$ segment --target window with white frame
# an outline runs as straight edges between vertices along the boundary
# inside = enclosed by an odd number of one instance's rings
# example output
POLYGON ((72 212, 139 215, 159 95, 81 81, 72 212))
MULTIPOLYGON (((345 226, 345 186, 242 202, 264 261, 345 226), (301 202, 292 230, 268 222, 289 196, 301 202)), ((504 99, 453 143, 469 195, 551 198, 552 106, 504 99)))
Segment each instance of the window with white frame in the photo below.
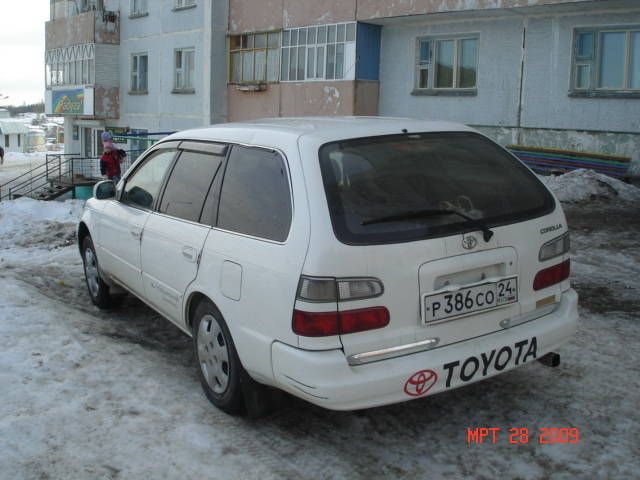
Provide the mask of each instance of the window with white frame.
POLYGON ((585 29, 577 29, 575 33, 573 61, 572 90, 580 91, 621 92, 640 91, 640 26, 621 28, 585 29))
POLYGON ((281 31, 237 35, 229 36, 230 67, 229 74, 229 82, 233 84, 277 82, 279 69, 281 31))
POLYGON ((147 0, 131 0, 131 16, 140 16, 148 14, 148 4, 147 0))
POLYGON ((355 78, 356 26, 355 22, 316 26, 284 30, 282 41, 281 80, 286 81, 340 80, 355 78))
POLYGON ((148 88, 148 55, 145 53, 141 54, 132 54, 131 71, 131 86, 130 90, 135 93, 146 93, 148 88))
POLYGON ((442 89, 471 90, 477 88, 478 48, 478 36, 463 36, 465 37, 419 38, 417 42, 416 89, 425 91, 442 89))
POLYGON ((81 85, 94 83, 95 67, 95 51, 94 44, 84 44, 59 48, 47 51, 45 54, 45 77, 46 87, 65 85, 81 85))
POLYGON ((196 0, 175 0, 174 8, 176 9, 185 8, 196 5, 196 0))
POLYGON ((175 91, 181 91, 190 92, 194 91, 194 79, 195 49, 193 48, 175 49, 175 65, 174 88, 175 91))

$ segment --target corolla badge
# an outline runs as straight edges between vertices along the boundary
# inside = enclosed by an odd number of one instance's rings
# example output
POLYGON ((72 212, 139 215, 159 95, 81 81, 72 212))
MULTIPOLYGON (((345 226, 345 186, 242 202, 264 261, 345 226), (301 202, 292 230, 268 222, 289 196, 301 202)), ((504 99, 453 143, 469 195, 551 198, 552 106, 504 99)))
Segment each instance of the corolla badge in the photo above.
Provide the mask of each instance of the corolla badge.
POLYGON ((463 236, 462 243, 462 247, 467 250, 471 250, 475 248, 478 243, 477 239, 474 236, 470 235, 468 236, 463 236))

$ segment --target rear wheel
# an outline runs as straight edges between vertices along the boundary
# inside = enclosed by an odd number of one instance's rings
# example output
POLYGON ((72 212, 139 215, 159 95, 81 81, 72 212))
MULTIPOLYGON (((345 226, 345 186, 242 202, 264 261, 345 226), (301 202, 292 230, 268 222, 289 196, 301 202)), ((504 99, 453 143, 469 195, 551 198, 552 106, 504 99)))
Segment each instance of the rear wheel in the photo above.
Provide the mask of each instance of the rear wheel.
POLYGON ((243 372, 234 344, 227 326, 221 315, 210 301, 201 301, 196 308, 194 314, 194 346, 198 375, 203 389, 208 399, 217 407, 230 414, 237 414, 242 411, 243 403, 243 397, 240 379, 243 372))
POLYGON ((103 281, 100 275, 100 271, 98 261, 92 241, 91 237, 87 236, 83 241, 82 246, 84 270, 86 283, 91 300, 99 309, 109 309, 118 306, 121 302, 123 296, 115 296, 110 294, 109 286, 103 281))

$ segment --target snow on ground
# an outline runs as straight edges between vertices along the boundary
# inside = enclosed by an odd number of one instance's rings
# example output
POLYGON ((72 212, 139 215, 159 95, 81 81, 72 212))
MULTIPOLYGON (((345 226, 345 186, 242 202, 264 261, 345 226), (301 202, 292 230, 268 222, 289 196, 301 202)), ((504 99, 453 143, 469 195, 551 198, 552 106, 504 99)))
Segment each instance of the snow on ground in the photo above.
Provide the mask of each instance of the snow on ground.
POLYGON ((44 202, 24 197, 11 202, 0 202, 0 248, 9 248, 13 246, 30 246, 39 245, 53 247, 61 246, 55 239, 65 238, 67 244, 75 237, 74 230, 83 209, 84 201, 78 200, 70 200, 64 203, 56 202, 44 202))
POLYGON ((592 170, 578 169, 559 176, 541 176, 539 177, 556 195, 561 202, 578 202, 587 200, 604 199, 619 199, 632 202, 636 202, 640 201, 640 188, 622 181, 596 172, 592 170))
POLYGON ((470 478, 490 479, 506 475, 512 478, 637 478, 640 462, 637 433, 640 429, 639 335, 640 307, 640 219, 638 203, 603 200, 566 205, 573 243, 573 282, 581 296, 581 323, 576 339, 560 349, 562 364, 554 370, 536 363, 464 388, 402 404, 356 412, 330 412, 290 397, 277 412, 259 422, 225 415, 210 405, 201 391, 192 358, 191 341, 168 322, 131 297, 119 310, 105 313, 94 308, 86 294, 81 263, 73 238, 75 216, 79 215, 79 202, 44 203, 22 200, 0 204, 0 473, 1 478, 85 478, 108 479, 155 478, 277 479, 470 478), (509 445, 506 430, 512 427, 528 427, 532 433, 543 427, 579 427, 579 445, 509 445), (504 431, 497 444, 466 445, 467 426, 499 427, 504 431), (20 242, 12 229, 22 232, 20 242), (42 242, 49 230, 51 241, 42 242))
POLYGON ((0 186, 11 180, 27 172, 36 167, 45 163, 47 152, 22 153, 18 152, 5 152, 4 164, 0 166, 0 186))

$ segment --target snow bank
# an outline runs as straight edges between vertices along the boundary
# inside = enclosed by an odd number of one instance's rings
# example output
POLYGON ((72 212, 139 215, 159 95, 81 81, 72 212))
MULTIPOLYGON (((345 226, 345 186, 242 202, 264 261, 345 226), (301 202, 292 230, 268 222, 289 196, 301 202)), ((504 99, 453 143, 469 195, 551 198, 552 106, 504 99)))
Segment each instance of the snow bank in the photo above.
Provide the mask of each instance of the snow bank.
POLYGON ((578 169, 559 176, 542 176, 538 177, 551 189, 561 202, 579 202, 587 200, 600 199, 619 199, 627 201, 640 201, 640 188, 626 183, 619 180, 596 172, 592 170, 578 169))
POLYGON ((82 200, 68 200, 64 202, 52 201, 48 202, 35 200, 28 198, 21 198, 0 203, 0 248, 8 248, 16 245, 25 247, 37 245, 48 244, 55 246, 60 244, 58 240, 62 240, 62 244, 68 243, 69 238, 73 237, 76 225, 81 215, 84 203, 82 200))

